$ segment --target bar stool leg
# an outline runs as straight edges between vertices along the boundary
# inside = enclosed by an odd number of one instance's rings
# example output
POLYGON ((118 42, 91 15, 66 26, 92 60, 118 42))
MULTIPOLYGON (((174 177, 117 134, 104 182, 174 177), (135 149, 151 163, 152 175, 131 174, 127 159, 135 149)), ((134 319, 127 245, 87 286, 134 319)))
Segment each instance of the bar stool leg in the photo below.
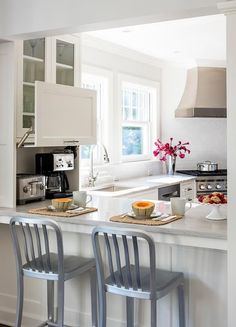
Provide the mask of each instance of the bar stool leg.
POLYGON ((106 327, 106 294, 103 289, 103 286, 98 284, 98 293, 99 291, 98 299, 99 317, 99 322, 98 326, 101 327, 106 327))
POLYGON ((155 299, 151 299, 151 327, 156 327, 157 325, 157 312, 156 305, 156 301, 155 299))
POLYGON ((48 280, 47 283, 47 299, 48 317, 48 321, 50 321, 54 322, 54 281, 48 280))
POLYGON ((16 316, 16 320, 15 327, 21 327, 22 323, 23 302, 24 300, 24 284, 23 275, 22 271, 18 271, 17 274, 17 299, 16 316))
POLYGON ((126 297, 126 306, 127 322, 127 327, 134 327, 134 298, 128 297, 126 297))
POLYGON ((180 284, 177 289, 178 293, 178 297, 179 311, 179 326, 181 327, 185 327, 185 312, 184 295, 184 285, 182 284, 180 284))
POLYGON ((97 282, 96 269, 95 267, 91 269, 90 274, 90 279, 91 297, 91 302, 92 320, 92 327, 98 327, 97 309, 97 282))
POLYGON ((64 327, 64 279, 60 277, 59 276, 58 283, 57 288, 58 286, 57 295, 58 311, 57 316, 57 323, 58 327, 64 327))

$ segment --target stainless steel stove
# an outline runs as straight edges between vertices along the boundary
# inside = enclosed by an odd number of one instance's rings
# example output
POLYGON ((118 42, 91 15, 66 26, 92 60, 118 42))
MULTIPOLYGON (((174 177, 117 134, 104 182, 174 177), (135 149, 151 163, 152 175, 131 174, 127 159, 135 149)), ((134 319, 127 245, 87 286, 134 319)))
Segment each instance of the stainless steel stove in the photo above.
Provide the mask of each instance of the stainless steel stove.
POLYGON ((196 189, 197 195, 208 194, 214 192, 221 192, 225 194, 227 194, 227 170, 225 169, 215 170, 217 171, 208 172, 204 172, 197 170, 179 170, 175 172, 188 175, 196 176, 196 189))

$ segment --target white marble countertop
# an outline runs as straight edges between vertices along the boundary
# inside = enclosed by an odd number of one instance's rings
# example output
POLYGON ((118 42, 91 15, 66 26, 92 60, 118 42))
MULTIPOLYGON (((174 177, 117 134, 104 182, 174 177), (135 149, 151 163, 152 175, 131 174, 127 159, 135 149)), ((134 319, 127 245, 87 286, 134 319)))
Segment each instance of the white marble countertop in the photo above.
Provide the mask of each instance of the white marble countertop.
MULTIPOLYGON (((161 226, 149 226, 143 225, 125 224, 110 222, 109 219, 112 216, 130 211, 131 204, 135 199, 127 198, 115 198, 97 197, 93 196, 93 200, 90 205, 98 208, 98 211, 70 218, 50 217, 60 223, 63 231, 71 232, 90 233, 95 226, 100 225, 108 225, 116 227, 134 228, 148 232, 154 237, 157 242, 164 242, 168 243, 210 248, 222 250, 227 250, 227 225, 226 220, 218 221, 212 221, 205 218, 206 214, 211 210, 210 206, 196 205, 188 211, 183 219, 161 226)), ((18 206, 14 209, 0 208, 0 223, 9 223, 10 217, 17 216, 36 217, 36 215, 28 213, 28 209, 43 207, 51 203, 49 199, 48 201, 36 202, 25 205, 18 206)), ((154 201, 158 210, 165 212, 169 211, 169 203, 154 201)))
POLYGON ((83 188, 93 195, 97 190, 100 190, 99 193, 100 196, 106 196, 110 197, 117 196, 122 196, 126 194, 135 193, 146 191, 172 185, 178 184, 183 182, 193 180, 197 177, 188 175, 180 174, 176 174, 174 175, 159 175, 140 177, 136 178, 117 181, 110 183, 102 184, 98 184, 94 187, 90 188, 83 188), (126 187, 127 189, 120 190, 115 192, 101 191, 102 188, 111 186, 115 185, 119 187, 126 187))

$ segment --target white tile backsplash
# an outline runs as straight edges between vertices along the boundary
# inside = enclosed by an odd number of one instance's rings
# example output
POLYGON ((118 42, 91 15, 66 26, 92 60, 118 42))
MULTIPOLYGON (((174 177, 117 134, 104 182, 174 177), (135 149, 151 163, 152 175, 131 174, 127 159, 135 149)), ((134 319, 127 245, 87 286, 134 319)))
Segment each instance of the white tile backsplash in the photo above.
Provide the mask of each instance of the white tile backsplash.
MULTIPOLYGON (((158 175, 162 173, 162 163, 156 160, 151 161, 131 162, 116 164, 105 164, 101 166, 94 167, 94 173, 98 172, 97 180, 95 183, 96 185, 113 182, 115 181, 144 176, 158 175)), ((81 186, 84 187, 88 186, 88 179, 89 169, 81 169, 81 186)))
POLYGON ((178 169, 196 169, 197 163, 207 160, 210 160, 219 164, 219 168, 226 168, 227 164, 227 135, 227 120, 223 118, 175 118, 174 114, 182 96, 184 90, 186 78, 186 68, 168 65, 163 69, 162 90, 161 123, 161 139, 164 141, 168 141, 170 137, 174 137, 174 141, 190 141, 190 146, 191 154, 182 160, 178 158, 176 165, 178 169))

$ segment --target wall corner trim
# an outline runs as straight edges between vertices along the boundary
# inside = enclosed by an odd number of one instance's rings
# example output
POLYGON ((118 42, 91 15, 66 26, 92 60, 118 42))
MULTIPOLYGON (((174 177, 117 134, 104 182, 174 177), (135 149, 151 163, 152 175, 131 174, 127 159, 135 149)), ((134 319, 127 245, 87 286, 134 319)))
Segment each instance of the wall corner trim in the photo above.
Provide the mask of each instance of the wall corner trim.
POLYGON ((234 0, 229 1, 219 2, 217 5, 217 7, 221 13, 225 14, 229 14, 236 13, 236 1, 234 0))

